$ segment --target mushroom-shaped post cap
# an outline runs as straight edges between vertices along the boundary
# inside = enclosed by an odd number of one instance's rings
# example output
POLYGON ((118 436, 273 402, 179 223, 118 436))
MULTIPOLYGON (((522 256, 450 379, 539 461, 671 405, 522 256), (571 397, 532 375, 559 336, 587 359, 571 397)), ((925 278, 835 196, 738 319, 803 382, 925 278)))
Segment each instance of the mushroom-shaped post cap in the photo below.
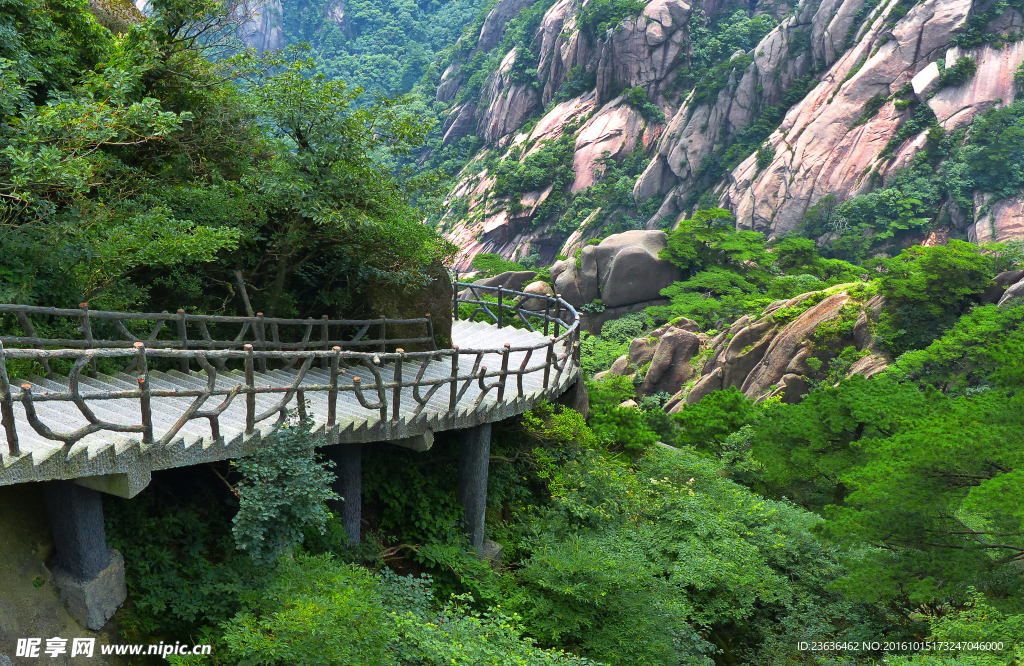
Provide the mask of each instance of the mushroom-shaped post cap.
POLYGON ((361 378, 357 376, 353 378, 353 382, 355 382, 357 383, 361 381, 361 378))
POLYGON ((510 348, 510 343, 505 343, 504 346, 506 349, 510 348))
POLYGON ((31 388, 31 384, 27 383, 24 383, 20 386, 25 390, 30 390, 31 388))
POLYGON ((178 314, 181 314, 185 312, 186 311, 182 308, 179 308, 177 311, 178 314))
POLYGON ((87 308, 88 306, 87 302, 83 302, 79 304, 80 309, 81 308, 87 308))
POLYGON ((264 313, 262 312, 257 312, 256 315, 258 317, 263 317, 264 315, 264 313))
POLYGON ((461 348, 457 345, 453 345, 452 349, 456 351, 457 351, 461 348))
POLYGON ((425 316, 425 317, 429 318, 431 315, 430 313, 426 313, 425 316))
POLYGON ((404 354, 405 352, 405 350, 401 348, 397 348, 396 351, 396 353, 400 354, 404 354))
POLYGON ((332 351, 338 352, 341 351, 341 347, 339 346, 333 346, 332 351))
POLYGON ((325 314, 323 316, 322 314, 322 319, 326 320, 329 319, 329 315, 325 314))
POLYGON ((141 384, 145 383, 146 379, 146 378, 141 376, 137 378, 138 383, 141 384))
POLYGON ((245 351, 250 352, 254 351, 253 350, 253 345, 247 342, 244 346, 245 351))
POLYGON ((141 349, 145 346, 143 342, 139 341, 135 342, 134 342, 133 346, 137 349, 141 349))

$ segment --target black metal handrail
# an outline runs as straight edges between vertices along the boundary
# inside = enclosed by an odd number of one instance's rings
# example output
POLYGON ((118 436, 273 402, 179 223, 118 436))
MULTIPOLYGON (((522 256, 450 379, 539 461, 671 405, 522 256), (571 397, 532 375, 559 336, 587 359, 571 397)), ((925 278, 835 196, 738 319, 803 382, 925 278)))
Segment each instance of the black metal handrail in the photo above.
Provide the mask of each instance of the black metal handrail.
MULTIPOLYGON (((542 388, 545 397, 560 384, 563 374, 572 372, 579 361, 579 315, 572 306, 559 298, 479 285, 468 285, 474 298, 455 298, 455 308, 464 303, 481 305, 473 312, 491 316, 501 328, 505 313, 511 313, 533 332, 530 318, 542 320, 545 336, 554 325, 554 335, 534 344, 485 349, 433 349, 421 352, 383 351, 385 325, 425 323, 432 345, 433 333, 431 319, 325 320, 325 325, 380 325, 380 349, 374 352, 350 351, 335 343, 328 350, 296 348, 275 338, 270 345, 263 334, 255 344, 241 340, 218 341, 204 335, 205 348, 196 348, 185 335, 157 346, 150 340, 113 341, 92 339, 87 323, 92 319, 172 319, 176 316, 82 310, 0 305, 0 311, 79 317, 89 348, 6 349, 7 340, 21 341, 25 338, 0 337, 0 414, 11 457, 21 456, 13 406, 20 403, 33 430, 46 439, 62 442, 65 451, 85 437, 99 431, 140 433, 144 445, 167 445, 190 420, 208 419, 214 440, 221 440, 219 418, 239 394, 246 397, 246 433, 254 433, 255 425, 276 415, 283 420, 293 400, 300 417, 306 417, 305 392, 327 392, 327 427, 337 425, 337 396, 350 391, 363 409, 378 411, 382 422, 395 423, 401 419, 402 389, 412 388, 413 418, 420 414, 437 391, 449 385, 448 412, 454 412, 473 383, 481 388, 473 407, 478 408, 490 391, 495 390, 498 403, 504 400, 508 378, 515 377, 517 400, 525 396, 523 377, 534 372, 543 372, 542 388), (7 370, 6 359, 36 360, 48 368, 49 360, 64 359, 72 362, 68 390, 33 393, 31 383, 13 384, 7 370), (138 389, 114 391, 82 391, 81 374, 101 359, 122 359, 128 364, 124 372, 137 372, 138 389), (163 390, 150 387, 149 362, 153 359, 177 359, 185 373, 193 361, 205 372, 206 387, 186 390, 163 390), (41 402, 68 402, 89 424, 71 432, 56 432, 41 420, 34 406, 41 402), (126 425, 101 420, 86 401, 138 399, 139 424, 126 425), (152 410, 153 398, 193 398, 193 402, 171 428, 156 439, 152 410), (290 386, 258 385, 256 371, 265 371, 268 361, 281 361, 286 368, 300 367, 290 386), (230 360, 241 361, 246 381, 218 388, 216 382, 230 360), (316 359, 328 370, 328 384, 302 384, 316 359), (451 369, 446 377, 429 379, 424 376, 431 364, 449 359, 451 369), (258 413, 255 409, 258 394, 284 394, 275 405, 258 413), (487 354, 501 355, 500 370, 489 369, 482 364, 487 354), (545 301, 545 311, 523 309, 529 298, 545 301), (524 353, 518 368, 509 368, 510 354, 524 353), (223 398, 218 407, 203 410, 210 398, 223 398), (544 361, 530 365, 535 351, 544 350, 544 361), (497 302, 486 301, 480 296, 488 291, 497 293, 497 302), (392 365, 391 381, 382 377, 381 367, 392 365), (365 368, 367 377, 357 376, 356 368, 365 368)), ((251 326, 288 323, 307 327, 303 345, 324 344, 307 340, 314 321, 241 317, 214 317, 180 313, 176 319, 182 323, 220 321, 251 326)), ((63 339, 38 338, 33 330, 26 330, 32 340, 47 347, 60 347, 63 339)), ((424 338, 387 341, 388 344, 428 341, 424 338)))

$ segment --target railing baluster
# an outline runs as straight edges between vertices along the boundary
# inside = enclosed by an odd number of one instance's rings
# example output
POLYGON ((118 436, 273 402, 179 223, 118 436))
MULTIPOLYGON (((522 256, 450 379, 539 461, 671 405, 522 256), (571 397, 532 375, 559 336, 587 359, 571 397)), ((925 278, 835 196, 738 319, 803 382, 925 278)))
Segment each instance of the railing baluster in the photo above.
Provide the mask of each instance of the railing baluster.
POLYGON ((547 347, 547 353, 544 370, 543 381, 543 389, 546 390, 549 388, 550 374, 551 365, 554 360, 554 350, 555 338, 551 337, 547 347))
MULTIPOLYGON (((82 325, 81 329, 86 341, 85 349, 92 349, 94 343, 91 327, 91 323, 89 315, 89 308, 87 303, 83 302, 79 306, 82 311, 82 325)), ((97 366, 97 362, 95 358, 91 360, 89 376, 94 378, 98 375, 97 366)))
POLYGON ((556 301, 555 319, 553 323, 554 329, 553 335, 557 338, 559 335, 559 330, 561 322, 561 301, 556 301))
MULTIPOLYGON (((184 309, 177 309, 178 318, 177 325, 180 348, 187 351, 189 347, 187 334, 186 313, 184 309)), ((189 374, 189 360, 187 356, 182 356, 179 362, 181 371, 185 374, 189 374)))
POLYGON ((255 426, 256 395, 254 391, 254 365, 253 344, 245 344, 244 349, 246 354, 245 361, 245 378, 247 391, 246 396, 246 427, 245 434, 250 435, 254 432, 255 426))
POLYGON ((21 455, 16 427, 12 396, 6 366, 6 354, 2 342, 0 342, 0 416, 7 438, 9 455, 13 458, 21 455))
POLYGON ((137 354, 138 377, 141 393, 140 400, 141 422, 143 429, 143 444, 150 445, 154 442, 151 397, 151 389, 148 372, 148 366, 145 346, 143 342, 135 342, 134 346, 137 354))
MULTIPOLYGON (((323 351, 329 351, 329 327, 328 322, 329 320, 328 315, 324 314, 322 318, 321 341, 323 346, 323 351)), ((328 367, 328 359, 324 357, 321 364, 322 369, 326 370, 328 367)))
POLYGON ((548 336, 549 332, 549 328, 550 318, 549 314, 550 312, 550 301, 546 296, 545 299, 544 326, 544 337, 548 336))
POLYGON ((524 379, 524 375, 529 362, 532 357, 533 349, 527 351, 521 364, 517 376, 517 397, 520 398, 524 397, 524 387, 523 383, 524 379))
POLYGON ((385 315, 380 315, 379 333, 380 337, 379 352, 382 353, 386 353, 386 319, 385 315))
POLYGON ((510 343, 506 343, 502 352, 501 370, 500 371, 497 398, 498 403, 502 402, 504 395, 507 377, 510 352, 510 343))
POLYGON ((400 405, 402 390, 402 375, 404 355, 404 350, 400 348, 395 351, 398 353, 398 358, 396 361, 394 371, 394 380, 396 383, 393 393, 392 420, 397 421, 400 411, 400 405))
POLYGON ((427 334, 429 339, 429 343, 433 351, 437 351, 437 346, 435 338, 433 323, 430 313, 425 314, 426 320, 427 334))
POLYGON ((333 349, 333 354, 330 358, 330 387, 329 392, 327 426, 330 427, 334 426, 336 421, 338 390, 338 384, 341 348, 336 345, 333 349))
POLYGON ((503 299, 502 288, 499 286, 497 289, 497 325, 500 330, 503 326, 503 299))
POLYGON ((458 382, 459 360, 459 346, 453 346, 454 353, 452 356, 451 383, 450 392, 449 411, 454 411, 458 401, 458 382))
MULTIPOLYGON (((257 321, 255 325, 255 333, 258 344, 259 343, 261 351, 265 352, 267 349, 264 315, 261 311, 256 313, 257 321)), ((266 373, 267 369, 267 363, 265 355, 264 356, 259 357, 259 373, 266 373)))

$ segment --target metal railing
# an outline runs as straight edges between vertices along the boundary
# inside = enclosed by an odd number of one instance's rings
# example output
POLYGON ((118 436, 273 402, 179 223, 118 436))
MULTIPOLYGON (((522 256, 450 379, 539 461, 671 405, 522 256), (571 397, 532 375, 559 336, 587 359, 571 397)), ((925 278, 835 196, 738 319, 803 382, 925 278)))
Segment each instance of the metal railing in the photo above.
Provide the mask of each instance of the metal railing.
POLYGON ((215 441, 222 441, 220 418, 238 396, 245 396, 245 433, 252 434, 259 423, 275 416, 282 421, 293 404, 300 418, 307 418, 305 393, 327 393, 326 427, 338 425, 338 397, 350 392, 362 408, 377 412, 382 423, 397 423, 402 417, 403 389, 410 389, 415 405, 406 417, 416 418, 439 389, 448 386, 447 412, 454 412, 474 383, 480 389, 472 408, 477 409, 492 390, 498 402, 505 400, 508 381, 514 377, 517 400, 525 396, 524 376, 542 372, 542 396, 547 397, 579 360, 579 316, 572 306, 558 298, 503 289, 456 283, 456 289, 466 287, 473 298, 454 298, 455 312, 464 304, 477 305, 471 316, 489 318, 502 328, 507 317, 533 332, 542 328, 546 338, 534 344, 485 349, 436 349, 430 315, 420 319, 338 320, 306 320, 176 314, 147 314, 93 311, 84 305, 77 311, 0 304, 0 313, 15 313, 27 336, 0 336, 0 415, 11 457, 21 456, 14 407, 19 402, 32 429, 45 439, 61 442, 65 451, 83 438, 100 431, 140 434, 143 445, 167 446, 190 420, 207 419, 215 441), (30 383, 13 386, 7 370, 7 359, 38 361, 49 373, 51 360, 71 362, 67 390, 34 392, 30 383), (205 387, 183 390, 151 388, 150 366, 162 360, 176 361, 186 375, 194 362, 205 374, 205 387), (112 391, 82 389, 82 372, 95 375, 99 359, 137 375, 138 388, 112 391), (88 424, 70 432, 57 432, 41 420, 35 404, 60 402, 81 415, 88 424), (77 319, 82 339, 38 337, 28 314, 77 319), (169 429, 157 436, 154 431, 153 402, 157 398, 193 398, 192 403, 169 429), (137 401, 138 422, 128 425, 98 418, 88 401, 127 400, 137 401), (269 364, 298 371, 287 386, 260 383, 258 372, 265 372, 269 364), (384 335, 388 325, 424 324, 426 337, 387 340, 384 335), (240 332, 230 340, 215 340, 208 329, 211 323, 242 326, 240 332), (231 363, 244 372, 244 383, 218 387, 218 380, 231 363), (327 384, 303 384, 314 362, 318 361, 327 372, 327 384), (96 338, 91 323, 101 321, 121 335, 118 339, 96 338), (386 351, 386 345, 425 343, 432 349, 424 352, 386 351), (124 322, 152 322, 148 338, 138 339, 124 322), (255 398, 262 393, 282 396, 270 407, 258 412, 255 398), (438 362, 450 366, 445 377, 426 378, 427 368, 438 362), (348 339, 331 339, 331 327, 354 327, 355 333, 348 339), (177 336, 163 339, 157 337, 167 322, 177 322, 177 336), (483 363, 486 355, 501 355, 500 369, 488 369, 483 363), (366 369, 370 383, 348 373, 358 366, 366 369), (298 328, 290 341, 282 333, 285 326, 298 328), (517 367, 509 367, 512 354, 524 354, 517 367), (348 347, 377 346, 373 352, 351 351, 348 347), (380 338, 367 340, 364 335, 375 326, 380 338), (188 337, 189 325, 199 329, 200 337, 188 337), (39 346, 34 348, 8 348, 10 344, 39 346), (487 293, 497 293, 496 302, 484 299, 487 293), (317 341, 310 338, 318 326, 321 334, 317 341), (390 381, 380 371, 390 365, 390 381), (544 358, 530 365, 536 351, 544 358), (525 309, 542 302, 544 309, 525 309))

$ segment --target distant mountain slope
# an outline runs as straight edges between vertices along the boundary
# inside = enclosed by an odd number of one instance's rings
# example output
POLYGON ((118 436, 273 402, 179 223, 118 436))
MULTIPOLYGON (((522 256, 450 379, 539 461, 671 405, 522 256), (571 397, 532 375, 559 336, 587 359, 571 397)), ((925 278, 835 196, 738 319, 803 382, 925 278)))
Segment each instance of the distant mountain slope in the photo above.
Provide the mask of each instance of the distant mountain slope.
POLYGON ((1024 237, 1024 179, 1018 175, 1024 156, 1013 148, 1024 110, 1014 106, 1023 58, 1021 0, 802 0, 798 3, 661 0, 558 0, 501 0, 440 61, 436 99, 451 107, 428 164, 460 150, 471 157, 447 199, 441 225, 469 256, 482 251, 545 265, 559 255, 572 255, 586 240, 634 228, 667 228, 698 206, 725 206, 735 214, 738 226, 774 236, 795 233, 811 236, 834 255, 855 260, 915 243, 959 237, 982 241, 1024 237))

